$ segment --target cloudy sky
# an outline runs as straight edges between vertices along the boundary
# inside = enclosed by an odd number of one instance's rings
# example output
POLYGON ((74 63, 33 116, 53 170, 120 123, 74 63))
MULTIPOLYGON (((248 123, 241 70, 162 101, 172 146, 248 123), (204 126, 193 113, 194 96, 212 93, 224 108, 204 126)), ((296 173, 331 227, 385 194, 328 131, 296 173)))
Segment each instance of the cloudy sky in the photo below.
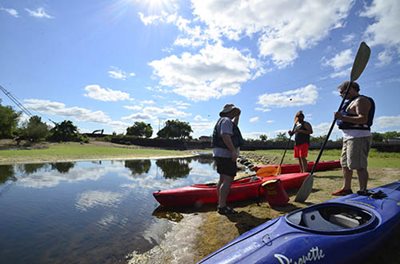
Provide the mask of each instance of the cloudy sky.
MULTIPOLYGON (((400 63, 400 0, 353 1, 345 0, 320 1, 316 0, 247 1, 243 0, 197 0, 187 1, 165 0, 62 0, 56 1, 34 0, 0 0, 0 34, 1 38, 0 61, 0 84, 24 105, 32 114, 41 116, 44 122, 70 120, 84 133, 103 128, 106 133, 122 133, 137 120, 152 124, 155 134, 166 120, 176 119, 190 123, 194 131, 193 137, 211 134, 219 112, 225 103, 233 103, 242 109, 240 126, 245 138, 258 138, 261 133, 271 137, 292 127, 294 114, 302 109, 314 128, 316 136, 326 134, 340 102, 336 87, 342 82, 348 79, 354 58, 361 41, 365 41, 373 50, 368 66, 358 81, 361 87, 361 92, 374 98, 377 106, 373 131, 379 132, 400 130, 400 63)), ((1 92, 2 105, 16 105, 1 92)), ((341 136, 336 130, 331 137, 341 136)))

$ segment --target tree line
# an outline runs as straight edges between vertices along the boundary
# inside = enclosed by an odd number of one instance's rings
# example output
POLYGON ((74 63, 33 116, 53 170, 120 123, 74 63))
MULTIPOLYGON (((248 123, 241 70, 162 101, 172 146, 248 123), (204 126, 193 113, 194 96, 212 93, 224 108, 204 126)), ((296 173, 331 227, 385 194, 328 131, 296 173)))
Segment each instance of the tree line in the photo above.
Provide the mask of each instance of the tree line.
MULTIPOLYGON (((13 138, 19 140, 28 140, 34 142, 45 140, 57 142, 66 141, 87 142, 88 138, 84 135, 80 134, 77 127, 69 120, 65 120, 59 123, 54 122, 54 126, 52 127, 42 121, 41 117, 37 116, 31 116, 28 121, 20 123, 21 113, 16 111, 11 107, 1 105, 0 99, 0 138, 13 138)), ((156 133, 158 138, 173 139, 192 139, 191 134, 193 131, 189 123, 176 120, 167 120, 164 127, 156 133)), ((131 126, 126 129, 126 135, 144 138, 149 138, 153 136, 153 129, 151 124, 137 121, 131 126)), ((374 142, 384 142, 391 139, 400 137, 400 132, 394 131, 390 131, 382 133, 372 132, 372 138, 374 142)), ((285 142, 289 139, 285 132, 280 132, 274 139, 268 139, 267 135, 263 134, 259 136, 259 140, 263 142, 271 141, 278 142, 285 142)), ((325 136, 321 136, 315 137, 311 136, 310 141, 316 143, 324 142, 325 136)), ((251 139, 246 139, 249 141, 255 141, 251 139)), ((335 141, 341 141, 340 138, 335 141)))
MULTIPOLYGON (((41 117, 35 115, 30 117, 28 121, 20 123, 20 120, 22 113, 15 111, 12 107, 1 105, 1 99, 0 101, 0 138, 12 138, 18 140, 28 140, 32 142, 37 142, 42 140, 46 140, 55 142, 66 141, 87 142, 88 140, 87 136, 80 134, 77 127, 69 120, 65 120, 59 123, 53 122, 54 126, 52 127, 42 121, 41 117)), ((189 123, 176 120, 168 120, 163 128, 157 132, 157 137, 161 138, 184 139, 192 139, 191 134, 193 131, 189 123)), ((153 129, 150 124, 143 122, 134 122, 134 124, 126 129, 126 135, 145 138, 150 138, 153 134, 153 129)))

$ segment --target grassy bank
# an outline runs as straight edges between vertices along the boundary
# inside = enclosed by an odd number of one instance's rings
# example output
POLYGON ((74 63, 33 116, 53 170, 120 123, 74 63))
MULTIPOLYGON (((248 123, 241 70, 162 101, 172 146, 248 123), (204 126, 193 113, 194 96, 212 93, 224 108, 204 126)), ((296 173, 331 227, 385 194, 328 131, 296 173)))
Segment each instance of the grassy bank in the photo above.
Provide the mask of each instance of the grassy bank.
POLYGON ((57 144, 51 144, 43 146, 37 146, 30 149, 22 149, 0 150, 0 164, 26 163, 37 162, 71 161, 78 160, 109 159, 128 159, 139 158, 160 157, 183 156, 187 156, 193 153, 190 151, 180 151, 144 148, 136 148, 123 146, 119 146, 114 144, 103 145, 71 143, 61 143, 57 144))
MULTIPOLYGON (((380 152, 375 149, 371 149, 369 156, 369 168, 400 168, 400 153, 392 152, 380 152)), ((284 151, 282 150, 258 150, 256 151, 242 151, 241 153, 242 155, 250 158, 254 157, 254 163, 279 163, 284 151)), ((320 161, 327 160, 336 160, 340 159, 341 150, 335 149, 331 150, 324 150, 323 154, 320 161)), ((298 160, 293 158, 293 150, 291 149, 286 152, 284 163, 296 163, 298 160)), ((311 161, 315 161, 319 153, 319 150, 310 150, 308 160, 311 161)))

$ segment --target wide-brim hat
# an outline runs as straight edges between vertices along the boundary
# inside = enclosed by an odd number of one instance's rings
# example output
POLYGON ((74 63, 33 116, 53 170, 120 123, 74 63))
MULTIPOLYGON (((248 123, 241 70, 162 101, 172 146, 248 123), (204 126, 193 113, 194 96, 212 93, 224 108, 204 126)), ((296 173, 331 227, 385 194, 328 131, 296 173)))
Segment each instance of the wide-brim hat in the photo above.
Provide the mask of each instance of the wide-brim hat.
POLYGON ((220 116, 224 116, 234 111, 240 112, 240 109, 233 104, 226 104, 223 108, 221 112, 219 114, 220 116))

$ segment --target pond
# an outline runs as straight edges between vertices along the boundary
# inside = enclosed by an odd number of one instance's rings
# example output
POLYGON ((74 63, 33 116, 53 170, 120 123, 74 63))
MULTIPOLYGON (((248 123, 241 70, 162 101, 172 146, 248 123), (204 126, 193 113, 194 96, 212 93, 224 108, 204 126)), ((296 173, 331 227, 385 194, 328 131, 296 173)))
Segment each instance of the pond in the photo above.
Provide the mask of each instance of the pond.
POLYGON ((154 213, 159 205, 152 195, 155 190, 174 188, 197 183, 216 181, 218 176, 214 168, 211 156, 196 156, 198 157, 151 160, 102 161, 90 162, 71 162, 38 164, 0 165, 0 263, 124 263, 127 255, 134 251, 139 253, 147 251, 156 246, 170 228, 173 222, 165 218, 155 217, 154 213))

